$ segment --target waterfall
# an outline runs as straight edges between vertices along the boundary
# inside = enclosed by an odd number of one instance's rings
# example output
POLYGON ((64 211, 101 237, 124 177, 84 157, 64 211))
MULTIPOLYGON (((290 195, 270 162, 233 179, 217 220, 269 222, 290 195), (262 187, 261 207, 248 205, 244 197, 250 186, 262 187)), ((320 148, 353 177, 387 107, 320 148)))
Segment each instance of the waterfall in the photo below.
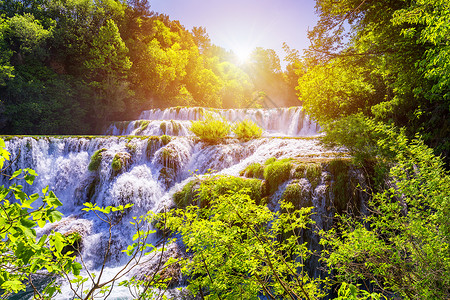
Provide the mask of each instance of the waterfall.
MULTIPOLYGON (((304 113, 301 107, 286 109, 235 109, 210 111, 232 122, 245 119, 251 119, 261 126, 266 134, 262 138, 245 142, 232 139, 218 145, 206 144, 192 137, 188 129, 191 121, 200 119, 205 108, 173 108, 162 110, 156 109, 142 112, 140 120, 125 122, 116 122, 109 127, 106 133, 112 136, 85 137, 81 136, 61 137, 49 136, 5 137, 7 150, 11 153, 12 160, 11 171, 30 167, 39 174, 33 186, 24 188, 26 193, 38 192, 48 185, 63 203, 61 210, 65 217, 59 223, 47 225, 38 231, 41 235, 54 230, 64 233, 75 231, 82 235, 83 245, 82 252, 86 265, 93 269, 99 268, 108 239, 108 227, 93 214, 81 211, 85 202, 95 203, 99 206, 135 204, 122 220, 121 225, 114 228, 113 241, 114 254, 109 258, 106 274, 113 274, 126 262, 126 256, 120 251, 132 242, 131 238, 134 228, 129 222, 148 211, 159 212, 166 208, 174 207, 173 195, 192 179, 194 174, 209 172, 238 177, 249 164, 262 163, 272 157, 280 159, 290 158, 296 161, 326 161, 338 154, 322 148, 316 138, 297 138, 317 134, 317 127, 304 113), (102 148, 101 161, 96 170, 88 170, 93 154, 102 148), (112 163, 116 156, 123 160, 120 170, 113 170, 112 163)), ((291 179, 280 186, 278 191, 271 196, 271 204, 274 208, 288 186, 297 186, 311 196, 305 201, 316 207, 314 218, 320 228, 326 228, 333 213, 332 177, 329 170, 324 166, 317 182, 313 185, 308 179, 291 179)), ((128 298, 127 289, 117 287, 113 299, 128 298)), ((2 176, 0 184, 6 186, 15 183, 2 176)), ((157 244, 159 237, 155 234, 149 242, 157 244)), ((309 237, 314 241, 312 247, 318 247, 317 237, 309 237)), ((66 284, 63 289, 66 296, 71 294, 66 284)))
POLYGON ((223 118, 229 122, 234 123, 245 120, 250 120, 254 122, 263 129, 263 136, 281 136, 300 137, 317 135, 319 129, 318 125, 314 122, 306 115, 301 107, 265 109, 209 109, 198 107, 176 107, 162 110, 158 109, 147 110, 141 113, 139 120, 124 122, 115 122, 108 128, 106 133, 110 135, 163 135, 188 136, 193 134, 189 130, 191 121, 201 120, 206 112, 218 118, 223 118))

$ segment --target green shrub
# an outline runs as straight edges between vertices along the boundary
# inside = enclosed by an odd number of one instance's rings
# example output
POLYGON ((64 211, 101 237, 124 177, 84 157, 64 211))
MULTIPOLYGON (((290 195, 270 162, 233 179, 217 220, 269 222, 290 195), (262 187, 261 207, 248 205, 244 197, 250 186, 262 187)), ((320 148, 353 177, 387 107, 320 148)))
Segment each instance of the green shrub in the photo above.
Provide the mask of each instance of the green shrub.
POLYGON ((175 193, 173 197, 173 199, 178 208, 184 208, 190 205, 192 205, 195 199, 195 189, 194 187, 200 182, 197 180, 192 180, 184 186, 182 190, 175 193))
POLYGON ((262 133, 262 129, 256 124, 253 121, 249 120, 245 120, 235 125, 234 126, 232 130, 236 135, 238 138, 245 141, 261 137, 262 133))
POLYGON ((288 180, 290 176, 290 172, 292 168, 291 162, 287 158, 282 160, 276 160, 268 164, 267 165, 264 170, 264 177, 267 182, 267 187, 270 194, 274 193, 282 183, 288 180))
POLYGON ((214 118, 211 114, 207 114, 203 120, 197 121, 192 122, 190 130, 199 138, 203 141, 209 143, 214 144, 219 142, 226 137, 227 137, 231 130, 231 126, 226 120, 218 118, 214 118))
POLYGON ((88 170, 91 171, 97 171, 101 163, 102 157, 102 153, 108 149, 103 148, 94 152, 94 153, 91 158, 90 165, 89 163, 88 170))

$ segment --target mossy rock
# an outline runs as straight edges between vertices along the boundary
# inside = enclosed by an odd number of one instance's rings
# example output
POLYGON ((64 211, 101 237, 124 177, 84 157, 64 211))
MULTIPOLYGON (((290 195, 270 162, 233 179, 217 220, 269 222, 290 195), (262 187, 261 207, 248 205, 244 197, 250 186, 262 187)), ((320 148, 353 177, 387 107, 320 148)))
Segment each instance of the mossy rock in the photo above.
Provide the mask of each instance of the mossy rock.
POLYGON ((264 170, 264 178, 267 183, 268 193, 272 194, 276 191, 281 184, 289 179, 292 167, 292 163, 287 158, 282 160, 275 160, 268 164, 266 161, 266 166, 264 170))
POLYGON ((157 136, 151 136, 153 137, 149 137, 147 141, 146 152, 146 157, 149 159, 153 156, 156 151, 162 146, 161 142, 161 138, 157 136))
POLYGON ((170 143, 172 139, 173 138, 167 135, 162 135, 160 139, 162 143, 164 146, 170 143))
POLYGON ((137 149, 137 144, 135 142, 129 141, 129 142, 125 144, 125 146, 130 154, 135 154, 137 149))
POLYGON ((200 181, 198 180, 192 180, 184 186, 182 190, 175 193, 173 197, 173 199, 178 208, 184 208, 190 205, 193 205, 196 200, 196 195, 197 197, 198 193, 196 193, 196 189, 198 189, 200 181))
POLYGON ((176 136, 178 136, 181 128, 181 125, 175 121, 171 120, 170 123, 171 121, 172 129, 172 134, 176 136))
POLYGON ((306 165, 306 177, 311 184, 313 190, 315 189, 320 182, 321 178, 322 170, 322 165, 318 163, 311 163, 306 165))
POLYGON ((342 159, 338 159, 332 160, 328 163, 328 169, 331 174, 334 181, 331 188, 334 196, 334 205, 338 213, 344 212, 348 204, 351 200, 352 196, 350 190, 350 178, 349 174, 350 168, 350 161, 342 159))
POLYGON ((102 148, 94 152, 94 153, 91 158, 90 164, 88 166, 88 170, 91 171, 97 171, 100 166, 102 160, 103 154, 107 149, 106 148, 102 148))
POLYGON ((312 206, 312 198, 311 191, 310 191, 300 184, 298 182, 294 181, 294 182, 288 185, 283 193, 282 198, 283 199, 291 203, 295 206, 296 209, 299 209, 303 207, 308 207, 312 206))
POLYGON ((167 126, 166 122, 161 122, 160 127, 160 129, 164 136, 165 134, 166 136, 167 126))
POLYGON ((122 169, 128 165, 131 159, 131 155, 129 153, 123 152, 118 152, 120 153, 116 153, 112 161, 111 165, 112 169, 116 172, 120 172, 122 169))
POLYGON ((175 181, 176 176, 176 172, 171 168, 165 167, 163 167, 160 171, 159 175, 158 180, 167 187, 169 187, 173 185, 175 181))
POLYGON ((253 163, 248 166, 243 170, 240 173, 241 176, 244 176, 250 178, 255 178, 264 179, 264 166, 259 163, 253 163))
POLYGON ((92 200, 95 194, 97 189, 97 185, 100 183, 100 179, 96 176, 89 184, 87 187, 86 192, 87 201, 92 203, 92 200))
POLYGON ((189 205, 197 205, 200 207, 208 206, 210 200, 216 199, 223 195, 227 195, 231 192, 240 192, 246 194, 258 204, 261 204, 262 200, 266 196, 264 181, 257 179, 252 179, 230 176, 216 176, 202 181, 198 180, 194 180, 185 185, 182 190, 174 194, 174 201, 178 207, 185 207, 189 205), (203 195, 199 192, 200 190, 207 191, 207 195, 203 195))

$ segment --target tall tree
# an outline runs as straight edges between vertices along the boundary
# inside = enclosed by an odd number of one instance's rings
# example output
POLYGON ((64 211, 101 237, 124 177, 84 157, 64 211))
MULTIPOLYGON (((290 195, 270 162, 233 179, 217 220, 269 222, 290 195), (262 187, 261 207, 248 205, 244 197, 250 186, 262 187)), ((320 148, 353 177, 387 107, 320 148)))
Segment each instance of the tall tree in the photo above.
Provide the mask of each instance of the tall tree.
MULTIPOLYGON (((101 27, 98 35, 94 38, 90 52, 89 57, 84 63, 89 72, 86 77, 89 81, 89 85, 95 89, 94 109, 98 117, 105 122, 115 113, 124 111, 125 107, 125 101, 130 95, 127 79, 127 72, 131 67, 132 64, 127 55, 128 50, 120 35, 118 28, 113 20, 108 20, 105 25, 101 27)), ((102 126, 106 124, 98 124, 102 126)))

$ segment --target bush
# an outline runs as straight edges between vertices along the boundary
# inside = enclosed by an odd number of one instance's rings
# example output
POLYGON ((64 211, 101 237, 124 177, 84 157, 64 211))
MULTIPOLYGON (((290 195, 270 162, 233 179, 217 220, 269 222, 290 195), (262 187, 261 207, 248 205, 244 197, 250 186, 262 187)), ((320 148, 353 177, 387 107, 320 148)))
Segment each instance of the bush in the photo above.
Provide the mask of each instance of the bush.
POLYGON ((227 137, 231 130, 231 126, 226 120, 214 118, 211 114, 205 116, 204 120, 196 121, 192 122, 190 130, 199 138, 203 141, 208 143, 215 144, 219 142, 226 137, 227 137))
POLYGON ((232 130, 236 135, 238 138, 245 141, 261 137, 262 131, 262 129, 256 124, 252 121, 248 120, 245 120, 235 125, 232 130))

